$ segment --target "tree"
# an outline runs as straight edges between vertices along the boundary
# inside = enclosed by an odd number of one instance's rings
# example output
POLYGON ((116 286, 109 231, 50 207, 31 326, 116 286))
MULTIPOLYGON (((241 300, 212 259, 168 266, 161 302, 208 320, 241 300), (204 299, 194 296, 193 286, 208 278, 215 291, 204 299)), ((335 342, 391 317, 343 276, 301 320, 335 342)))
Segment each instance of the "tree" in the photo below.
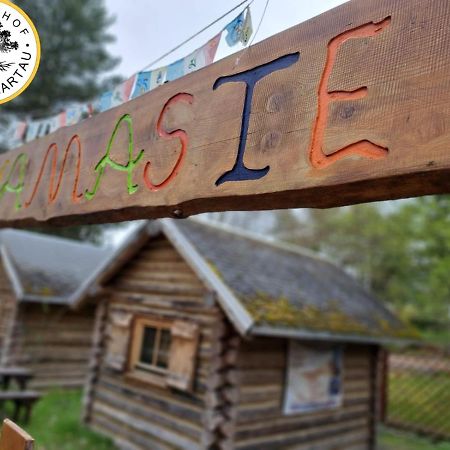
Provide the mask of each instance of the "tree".
MULTIPOLYGON (((11 41, 10 38, 11 34, 9 30, 0 30, 0 52, 3 53, 7 53, 11 51, 12 50, 17 50, 18 48, 18 43, 15 41, 11 41)), ((0 24, 0 29, 2 29, 4 24, 0 23, 0 24)))
POLYGON ((12 101, 2 105, 2 112, 13 113, 20 116, 29 115, 39 118, 59 112, 67 103, 79 101, 89 101, 99 94, 116 79, 105 79, 104 74, 111 71, 118 62, 118 58, 111 57, 106 46, 115 38, 107 31, 114 20, 107 12, 103 0, 16 0, 17 5, 23 8, 33 21, 37 28, 40 36, 42 51, 41 63, 35 78, 26 91, 12 101))
POLYGON ((395 209, 388 210, 384 207, 377 204, 369 204, 326 210, 310 210, 303 218, 292 212, 278 213, 273 231, 278 237, 303 246, 325 255, 352 273, 381 298, 387 301, 405 318, 425 326, 432 324, 431 328, 437 328, 442 322, 442 329, 449 328, 450 285, 448 278, 450 271, 450 195, 439 197, 425 197, 395 204, 395 209))
MULTIPOLYGON (((88 102, 120 80, 117 76, 106 78, 105 74, 112 70, 118 62, 118 58, 113 57, 108 53, 107 44, 115 39, 108 31, 114 20, 108 13, 102 0, 16 0, 17 5, 23 8, 33 21, 38 30, 41 42, 41 60, 39 69, 34 80, 26 90, 12 101, 2 105, 2 117, 8 114, 23 117, 43 118, 59 112, 70 102, 88 102)), ((46 227, 36 230, 42 232, 80 240, 100 241, 105 225, 58 228, 46 227)), ((9 36, 0 30, 0 47, 3 43, 5 48, 15 43, 8 43, 9 36)))

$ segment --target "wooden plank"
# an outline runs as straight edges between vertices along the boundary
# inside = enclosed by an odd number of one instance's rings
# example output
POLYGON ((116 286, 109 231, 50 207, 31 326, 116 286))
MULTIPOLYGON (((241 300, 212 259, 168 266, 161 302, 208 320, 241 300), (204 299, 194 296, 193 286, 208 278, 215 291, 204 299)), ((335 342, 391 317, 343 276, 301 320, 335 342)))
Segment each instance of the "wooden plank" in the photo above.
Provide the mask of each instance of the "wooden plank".
POLYGON ((67 224, 124 220, 168 216, 181 217, 206 211, 268 209, 291 207, 328 207, 377 200, 450 192, 450 153, 448 147, 450 136, 450 3, 446 0, 429 0, 425 9, 422 0, 352 0, 339 7, 203 69, 160 87, 136 99, 69 128, 65 128, 0 157, 0 224, 5 225, 29 224, 39 221, 67 224))
POLYGON ((33 450, 34 446, 34 439, 27 433, 18 426, 8 419, 4 419, 0 437, 0 450, 33 450))

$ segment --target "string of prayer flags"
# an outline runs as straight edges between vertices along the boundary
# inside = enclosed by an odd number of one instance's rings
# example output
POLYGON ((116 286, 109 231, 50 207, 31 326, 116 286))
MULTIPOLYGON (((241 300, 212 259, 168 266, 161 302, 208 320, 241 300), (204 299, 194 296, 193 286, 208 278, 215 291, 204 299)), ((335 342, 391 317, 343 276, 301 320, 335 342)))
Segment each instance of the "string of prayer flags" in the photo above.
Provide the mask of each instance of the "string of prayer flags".
POLYGON ((172 64, 152 70, 139 72, 109 91, 105 92, 94 100, 86 104, 76 104, 68 106, 67 109, 54 116, 48 118, 23 122, 14 121, 5 132, 5 142, 11 149, 23 142, 29 142, 36 138, 44 136, 55 131, 59 128, 76 124, 85 118, 110 109, 160 86, 167 82, 175 80, 189 73, 193 72, 213 63, 224 31, 226 31, 225 40, 229 46, 233 46, 240 42, 244 45, 247 45, 253 32, 252 21, 249 6, 204 45, 183 58, 179 59, 172 64))

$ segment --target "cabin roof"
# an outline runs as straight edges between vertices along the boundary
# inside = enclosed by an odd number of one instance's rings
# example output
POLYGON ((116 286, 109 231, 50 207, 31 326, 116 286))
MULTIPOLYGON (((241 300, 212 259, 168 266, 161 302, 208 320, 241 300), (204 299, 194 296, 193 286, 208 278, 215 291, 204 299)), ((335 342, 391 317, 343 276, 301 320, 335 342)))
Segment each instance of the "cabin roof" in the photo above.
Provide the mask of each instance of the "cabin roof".
POLYGON ((252 319, 251 334, 279 335, 331 339, 378 341, 391 338, 417 338, 417 334, 394 315, 384 304, 341 268, 309 251, 290 245, 284 245, 227 228, 208 225, 199 221, 184 220, 177 221, 175 225, 205 261, 213 272, 229 289, 252 319))
POLYGON ((194 219, 176 220, 164 219, 139 223, 122 244, 114 250, 97 247, 89 244, 24 231, 8 230, 0 231, 0 252, 18 299, 24 301, 66 304, 75 308, 95 293, 154 236, 163 233, 192 268, 207 287, 216 292, 220 305, 238 331, 244 335, 262 335, 363 342, 379 342, 396 340, 417 339, 417 335, 347 273, 332 263, 306 250, 290 245, 284 245, 226 227, 213 225, 194 219))
POLYGON ((77 293, 84 282, 111 253, 109 249, 75 241, 26 231, 6 229, 0 231, 0 247, 2 259, 12 283, 17 299, 21 301, 65 304, 69 304, 73 295, 77 293))

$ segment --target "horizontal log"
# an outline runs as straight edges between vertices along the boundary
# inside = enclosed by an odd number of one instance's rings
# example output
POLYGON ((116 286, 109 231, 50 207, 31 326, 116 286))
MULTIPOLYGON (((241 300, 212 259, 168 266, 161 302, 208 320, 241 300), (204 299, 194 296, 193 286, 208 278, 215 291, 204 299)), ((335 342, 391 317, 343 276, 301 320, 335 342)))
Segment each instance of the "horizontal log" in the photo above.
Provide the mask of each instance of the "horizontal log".
POLYGON ((287 434, 283 432, 279 433, 271 433, 269 426, 267 429, 267 435, 261 434, 240 441, 235 448, 250 450, 270 450, 274 448, 287 448, 291 445, 302 443, 317 444, 322 440, 333 437, 350 433, 361 432, 361 429, 368 429, 368 418, 353 418, 351 419, 336 423, 330 423, 324 424, 320 427, 312 427, 298 428, 291 433, 287 434))
POLYGON ((118 221, 142 218, 181 217, 208 211, 271 209, 293 207, 331 207, 362 202, 450 192, 450 153, 447 148, 450 137, 450 31, 450 5, 448 0, 418 0, 351 1, 236 54, 153 90, 127 103, 25 145, 0 157, 0 224, 5 225, 25 225, 43 221, 62 224, 118 221))
POLYGON ((281 429, 297 429, 302 426, 305 426, 312 421, 317 421, 318 423, 323 420, 327 420, 330 418, 335 421, 344 415, 359 414, 359 416, 367 416, 369 413, 369 404, 358 404, 354 405, 344 405, 337 409, 331 409, 318 411, 306 414, 286 415, 279 414, 278 417, 262 418, 259 420, 251 422, 241 422, 237 424, 237 431, 243 433, 241 437, 250 437, 265 431, 267 426, 267 421, 270 421, 270 426, 281 429))
POLYGON ((194 396, 186 397, 177 396, 170 391, 159 389, 153 386, 149 389, 148 383, 145 387, 138 386, 125 381, 102 374, 98 382, 99 387, 127 396, 131 399, 135 398, 144 402, 150 407, 164 411, 169 414, 177 416, 197 423, 201 420, 202 412, 202 401, 194 396))
POLYGON ((181 419, 175 415, 171 414, 167 414, 164 410, 156 410, 141 400, 135 398, 131 398, 103 389, 99 389, 95 394, 95 398, 94 402, 101 402, 111 408, 119 410, 128 414, 130 423, 134 417, 145 420, 168 430, 182 434, 191 439, 199 440, 202 432, 202 427, 196 423, 181 419))
POLYGON ((198 450, 198 445, 195 441, 190 439, 186 436, 164 428, 153 422, 145 420, 145 418, 139 418, 120 408, 113 408, 97 400, 93 404, 93 415, 97 412, 101 412, 107 416, 111 417, 121 423, 128 428, 134 429, 143 433, 148 433, 153 436, 157 436, 162 441, 187 450, 198 450))
POLYGON ((160 439, 158 435, 149 434, 149 430, 142 430, 130 427, 123 423, 118 419, 102 412, 96 410, 91 423, 91 427, 108 437, 112 437, 118 448, 125 450, 147 450, 151 446, 152 450, 173 450, 173 446, 160 439))
POLYGON ((77 378, 75 379, 57 379, 41 380, 37 379, 31 381, 30 386, 32 388, 41 391, 45 391, 50 390, 55 388, 74 389, 80 388, 84 386, 85 378, 77 378))

